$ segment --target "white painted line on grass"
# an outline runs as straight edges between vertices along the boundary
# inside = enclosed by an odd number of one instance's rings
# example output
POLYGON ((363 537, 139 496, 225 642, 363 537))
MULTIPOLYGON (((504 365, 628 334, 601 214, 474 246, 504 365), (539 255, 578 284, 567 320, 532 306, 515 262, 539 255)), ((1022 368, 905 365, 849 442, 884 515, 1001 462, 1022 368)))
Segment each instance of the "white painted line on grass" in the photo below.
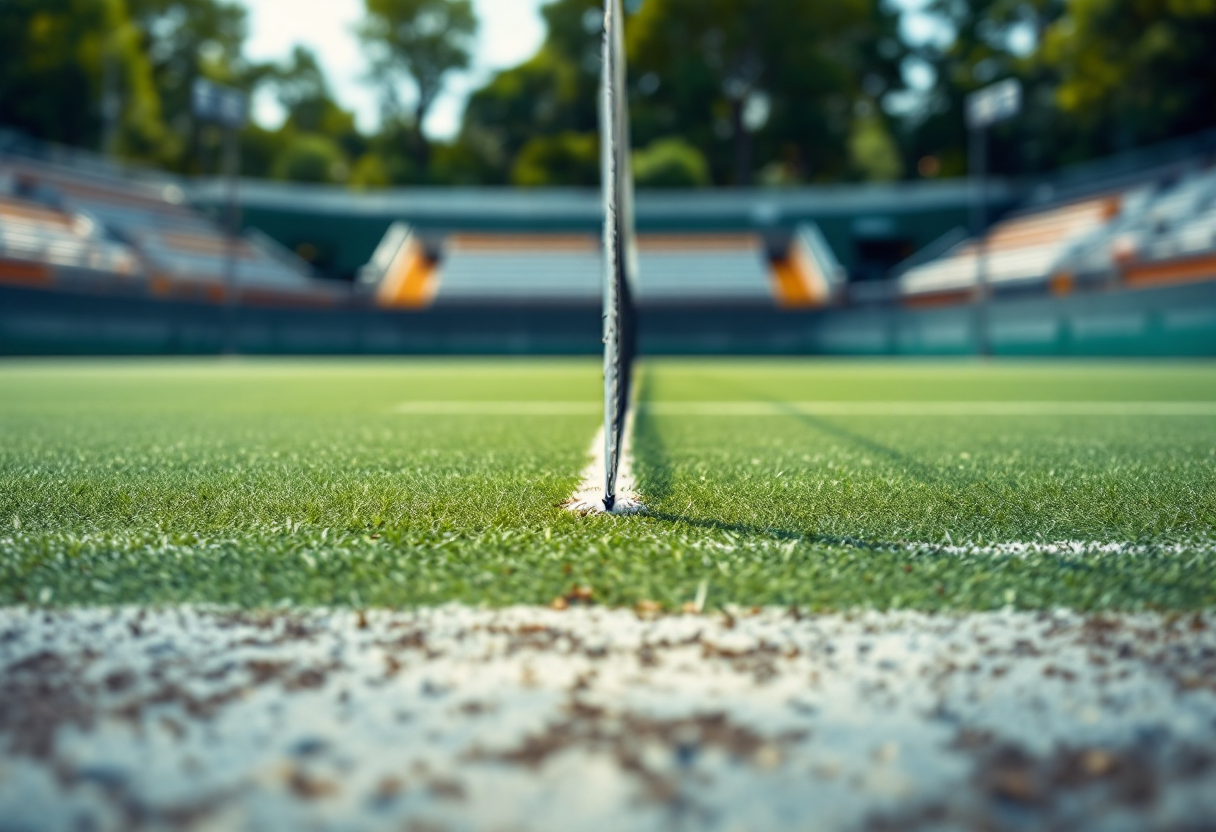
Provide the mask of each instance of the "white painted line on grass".
MULTIPOLYGON (((799 415, 824 416, 954 416, 987 417, 1038 416, 1165 417, 1216 417, 1216 402, 1188 401, 1163 402, 1095 401, 1054 402, 1050 401, 810 401, 788 402, 676 401, 650 403, 639 406, 640 411, 657 415, 727 417, 765 417, 799 415)), ((411 401, 395 405, 395 412, 408 415, 553 416, 598 414, 601 409, 600 403, 561 401, 411 401)))
POLYGON ((646 411, 658 415, 703 416, 771 416, 794 415, 850 416, 1216 416, 1216 402, 988 401, 841 401, 747 402, 689 401, 652 403, 644 406, 646 411))
POLYGON ((602 412, 602 405, 596 402, 552 401, 413 401, 399 403, 394 409, 397 413, 412 415, 471 415, 482 416, 505 415, 547 416, 574 415, 589 415, 602 412))
POLYGON ((1198 540, 1190 542, 1156 543, 1142 543, 1107 541, 1062 540, 1058 541, 1013 541, 994 543, 960 543, 932 544, 924 543, 902 544, 897 548, 913 554, 958 556, 1003 557, 1015 558, 1036 555, 1045 555, 1057 557, 1092 557, 1129 555, 1136 556, 1156 555, 1179 556, 1196 554, 1209 555, 1216 553, 1216 542, 1209 540, 1198 540))
MULTIPOLYGON (((604 430, 601 425, 592 441, 588 454, 591 458, 589 465, 584 469, 581 483, 565 504, 569 511, 582 514, 604 514, 604 485, 606 473, 604 430)), ((611 513, 617 515, 635 515, 645 512, 645 507, 637 491, 633 469, 633 438, 636 409, 632 404, 627 418, 617 479, 617 501, 611 513)))

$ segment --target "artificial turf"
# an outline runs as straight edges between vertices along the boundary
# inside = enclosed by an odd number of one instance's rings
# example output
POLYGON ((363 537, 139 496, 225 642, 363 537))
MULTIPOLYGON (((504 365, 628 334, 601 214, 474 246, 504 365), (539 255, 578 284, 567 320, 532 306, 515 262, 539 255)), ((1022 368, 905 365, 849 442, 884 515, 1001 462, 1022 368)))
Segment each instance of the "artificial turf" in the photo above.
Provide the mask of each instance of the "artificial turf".
POLYGON ((576 486, 597 421, 599 363, 587 360, 20 361, 0 365, 0 603, 87 604, 206 602, 244 606, 308 605, 403 606, 454 601, 485 604, 546 603, 577 585, 590 587, 601 604, 653 601, 675 609, 703 591, 708 606, 786 604, 806 609, 1055 607, 1195 609, 1216 604, 1216 412, 1027 414, 811 412, 795 402, 1216 402, 1216 365, 1208 363, 900 363, 808 360, 652 361, 642 365, 635 462, 650 515, 634 518, 574 517, 559 506, 576 486), (425 410, 403 402, 571 402, 571 407, 425 410), (768 413, 689 415, 688 401, 763 404, 768 413), (1079 542, 1081 554, 1038 549, 1010 556, 991 544, 1079 542))

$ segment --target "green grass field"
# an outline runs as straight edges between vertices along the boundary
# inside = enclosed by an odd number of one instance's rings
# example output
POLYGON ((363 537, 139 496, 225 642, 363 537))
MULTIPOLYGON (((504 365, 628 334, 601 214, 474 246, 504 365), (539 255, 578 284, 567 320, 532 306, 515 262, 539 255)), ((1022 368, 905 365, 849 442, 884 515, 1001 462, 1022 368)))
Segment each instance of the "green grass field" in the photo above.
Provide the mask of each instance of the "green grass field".
POLYGON ((599 362, 437 360, 117 361, 0 363, 0 603, 98 604, 202 602, 261 607, 296 605, 404 606, 452 601, 489 604, 546 603, 577 585, 589 585, 600 603, 627 605, 646 599, 676 609, 706 586, 707 606, 784 604, 810 609, 1051 607, 1192 609, 1216 606, 1216 365, 1205 363, 894 363, 847 361, 652 361, 642 365, 635 461, 649 516, 577 518, 559 506, 577 485, 598 420, 599 362), (1060 540, 1080 548, 1065 554, 1046 545, 1060 540))

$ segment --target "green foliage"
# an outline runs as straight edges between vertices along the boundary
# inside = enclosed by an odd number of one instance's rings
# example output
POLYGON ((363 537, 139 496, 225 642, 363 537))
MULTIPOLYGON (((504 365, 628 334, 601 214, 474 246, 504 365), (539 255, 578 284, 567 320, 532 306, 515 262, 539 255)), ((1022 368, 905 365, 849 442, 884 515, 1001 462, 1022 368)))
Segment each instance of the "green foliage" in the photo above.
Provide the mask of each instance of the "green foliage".
POLYGON ((783 155, 801 167, 804 179, 838 178, 848 172, 847 142, 853 101, 860 97, 863 81, 879 70, 862 65, 863 45, 874 39, 874 16, 882 14, 880 4, 866 0, 847 0, 831 3, 807 3, 796 0, 647 0, 627 26, 630 65, 636 79, 635 120, 638 141, 678 133, 706 154, 716 183, 750 184, 756 168, 783 155))
POLYGON ((104 146, 103 99, 108 94, 127 103, 116 119, 113 149, 126 155, 154 154, 165 139, 158 98, 151 82, 151 68, 146 54, 140 48, 137 28, 122 0, 10 0, 0 5, 0 103, 0 122, 42 139, 82 147, 100 149, 104 146))
POLYGON ((600 603, 627 605, 648 598, 677 609, 706 581, 711 605, 796 604, 804 608, 1040 609, 1216 608, 1216 460, 1209 416, 813 416, 779 404, 812 398, 827 402, 1120 401, 1216 401, 1216 367, 1192 363, 970 364, 803 361, 661 361, 643 365, 635 453, 649 517, 579 519, 558 506, 576 485, 597 420, 599 369, 593 361, 318 361, 11 363, 0 370, 0 603, 35 603, 46 588, 55 604, 202 603, 408 606, 457 600, 475 604, 545 603, 576 584, 592 586, 600 603), (430 416, 398 412, 403 402, 468 400, 586 402, 586 414, 430 416), (778 403, 771 416, 694 416, 662 414, 661 405, 704 400, 778 403), (1138 545, 1134 550, 1010 555, 981 551, 989 543, 1066 541, 1138 545))
POLYGON ((1092 142, 1090 153, 1155 141, 1216 126, 1216 0, 1076 0, 1068 5, 1068 16, 1056 21, 1045 34, 1040 62, 1059 78, 1054 102, 1062 115, 1092 142))
POLYGON ((541 8, 548 27, 546 40, 536 55, 519 66, 497 73, 485 86, 470 95, 458 144, 475 160, 485 182, 501 185, 513 181, 516 169, 548 184, 586 184, 585 167, 570 164, 568 155, 556 154, 574 178, 566 180, 562 171, 537 172, 529 161, 519 162, 525 146, 536 139, 549 139, 528 150, 531 159, 548 147, 562 144, 557 138, 564 133, 587 134, 597 132, 603 9, 601 0, 558 0, 541 8))
POLYGON ((946 176, 966 173, 966 135, 962 106, 966 94, 1003 77, 1019 77, 1026 91, 1023 115, 992 130, 992 168, 1006 174, 1032 173, 1216 126, 1216 108, 1211 103, 1216 81, 1216 56, 1210 46, 1216 39, 1216 4, 1210 0, 969 0, 939 0, 930 7, 955 35, 943 44, 923 47, 919 54, 933 69, 937 78, 925 111, 911 118, 906 135, 909 164, 926 153, 939 156, 946 176))
MULTIPOLYGON (((967 173, 966 95, 998 79, 1017 76, 1027 91, 1024 113, 991 131, 991 165, 998 174, 1021 175, 1215 127, 1216 0, 931 0, 922 11, 937 18, 937 35, 912 49, 899 35, 900 5, 883 0, 645 0, 626 21, 633 142, 643 183, 669 187, 703 184, 702 160, 712 184, 790 185, 823 181, 896 179, 915 172, 922 157, 936 157, 926 169, 947 177, 967 173), (919 64, 934 81, 927 93, 909 93, 903 76, 919 64)), ((250 127, 242 137, 242 172, 254 176, 276 175, 332 182, 345 169, 358 187, 411 184, 594 185, 589 138, 598 131, 602 0, 555 0, 541 7, 548 33, 536 56, 493 77, 470 97, 458 139, 433 147, 421 129, 449 74, 468 67, 477 23, 470 0, 365 0, 366 18, 360 30, 374 78, 383 92, 383 123, 375 135, 362 135, 351 113, 336 100, 314 54, 298 47, 282 65, 252 64, 244 54, 248 15, 238 0, 3 0, 0 11, 0 123, 46 140, 107 151, 190 174, 214 174, 221 168, 221 131, 193 119, 189 97, 194 80, 202 76, 248 90, 271 87, 288 113, 281 128, 250 127)))
POLYGON ((372 177, 368 179, 360 179, 363 185, 375 184, 374 180, 384 181, 384 184, 398 185, 426 183, 427 168, 420 165, 416 152, 416 129, 412 121, 392 119, 383 123, 378 133, 367 139, 367 153, 360 157, 363 161, 362 177, 372 177))
POLYGON ((895 142, 882 117, 871 109, 871 114, 857 117, 854 121, 849 141, 850 153, 854 165, 862 174, 862 178, 871 181, 891 181, 901 178, 903 171, 903 164, 898 147, 895 142))
MULTIPOLYGON (((643 147, 676 135, 707 164, 712 182, 748 184, 755 168, 780 165, 779 175, 789 181, 853 175, 849 143, 852 105, 867 89, 872 97, 901 86, 899 63, 904 52, 896 35, 897 16, 876 0, 847 0, 843 3, 815 4, 787 0, 649 0, 627 21, 635 147, 643 147)), ((596 0, 561 0, 543 7, 549 33, 540 52, 525 64, 501 73, 471 97, 461 139, 478 151, 491 169, 528 170, 528 180, 575 184, 556 171, 547 176, 534 169, 539 150, 561 144, 554 138, 564 133, 590 133, 596 130, 603 4, 596 0), (527 164, 519 162, 525 146, 529 146, 527 164)), ((670 186, 703 182, 696 163, 680 168, 693 157, 665 149, 654 158, 667 170, 658 179, 670 186)))
POLYGON ((352 187, 358 189, 379 188, 389 186, 394 181, 383 158, 375 152, 368 152, 357 159, 351 171, 349 183, 352 187))
POLYGON ((526 143, 517 157, 511 173, 512 184, 523 187, 539 187, 560 185, 592 187, 600 185, 600 163, 598 135, 594 133, 584 134, 566 132, 553 136, 539 136, 526 143))
POLYGON ((345 181, 349 173, 343 152, 334 140, 324 135, 305 133, 291 135, 274 162, 273 173, 274 178, 307 183, 337 183, 345 181))
POLYGON ((150 62, 152 78, 164 123, 173 138, 162 146, 156 161, 171 169, 185 173, 214 173, 220 169, 221 139, 217 131, 199 123, 192 115, 191 92, 196 79, 203 77, 250 90, 270 71, 268 67, 250 65, 241 54, 247 33, 247 15, 244 6, 230 0, 126 0, 133 21, 142 35, 141 51, 150 62))
POLYGON ((526 144, 538 137, 551 137, 566 132, 591 132, 598 128, 594 114, 589 124, 577 117, 580 90, 576 71, 569 63, 550 51, 542 50, 539 54, 521 66, 499 73, 483 88, 474 92, 468 103, 462 129, 462 141, 477 151, 489 167, 509 171, 526 144))
POLYGON ((360 30, 361 37, 373 54, 373 72, 382 87, 385 113, 395 120, 403 120, 406 110, 401 104, 398 86, 403 79, 412 82, 416 92, 412 110, 419 164, 425 169, 429 161, 429 146, 422 129, 432 105, 442 90, 446 77, 453 71, 468 68, 477 22, 470 0, 365 0, 367 16, 360 30))
POLYGON ((275 146, 272 160, 259 170, 269 170, 273 177, 292 181, 337 183, 347 181, 352 158, 361 158, 366 152, 369 143, 357 130, 353 114, 341 108, 334 99, 317 59, 311 51, 297 45, 288 64, 269 71, 266 81, 274 86, 286 114, 284 124, 272 135, 275 146))
POLYGON ((696 148, 678 137, 657 140, 641 151, 636 152, 633 156, 633 169, 636 183, 639 187, 662 188, 700 187, 710 185, 709 167, 704 157, 696 148))
POLYGON ((355 127, 354 115, 337 105, 315 55, 308 49, 298 46, 293 51, 290 63, 283 67, 272 70, 269 79, 276 87, 279 100, 287 114, 286 125, 295 130, 323 134, 340 141, 361 142, 355 127))

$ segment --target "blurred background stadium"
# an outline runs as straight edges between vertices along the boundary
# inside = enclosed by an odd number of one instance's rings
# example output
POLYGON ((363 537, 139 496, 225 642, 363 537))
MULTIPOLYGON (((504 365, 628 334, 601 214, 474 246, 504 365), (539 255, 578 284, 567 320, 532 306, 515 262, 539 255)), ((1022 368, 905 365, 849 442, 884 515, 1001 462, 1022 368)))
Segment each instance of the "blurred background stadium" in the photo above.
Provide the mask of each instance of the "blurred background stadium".
MULTIPOLYGON (((597 353, 601 346, 597 119, 601 6, 598 0, 372 0, 339 4, 206 0, 5 0, 0 18, 0 354, 258 354, 597 353), (322 8, 353 8, 353 22, 333 35, 359 57, 354 82, 333 83, 325 53, 301 43, 274 61, 250 53, 253 28, 323 14, 322 8), (203 117, 192 95, 200 78, 249 95, 251 119, 230 130, 203 117), (517 65, 487 68, 480 54, 505 39, 535 52, 517 65), (343 100, 355 88, 365 104, 343 100)), ((1213 355, 1216 344, 1216 2, 1161 0, 644 0, 631 4, 628 37, 640 238, 640 341, 645 354, 804 354, 1213 355), (1010 77, 1024 90, 1021 112, 990 129, 985 150, 993 181, 979 189, 964 111, 968 94, 1010 77)))

